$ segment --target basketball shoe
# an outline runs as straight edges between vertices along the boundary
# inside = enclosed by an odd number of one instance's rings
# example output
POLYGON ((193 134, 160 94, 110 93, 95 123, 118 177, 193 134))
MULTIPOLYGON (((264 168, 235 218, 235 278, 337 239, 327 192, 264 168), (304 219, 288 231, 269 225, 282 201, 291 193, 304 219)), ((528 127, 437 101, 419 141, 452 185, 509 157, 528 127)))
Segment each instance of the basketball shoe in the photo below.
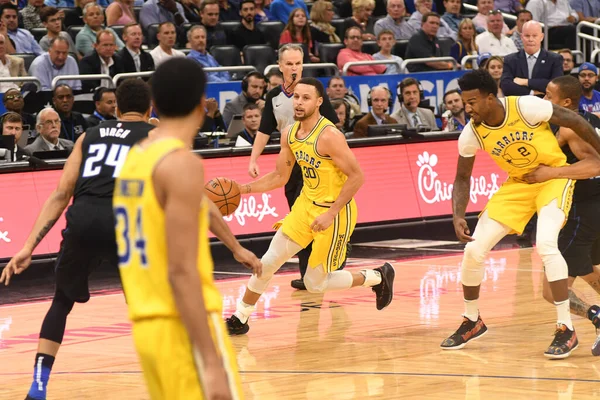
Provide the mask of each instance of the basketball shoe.
POLYGON ((578 347, 578 341, 577 336, 574 330, 570 330, 565 324, 557 324, 557 328, 555 332, 555 336, 553 341, 544 354, 547 357, 551 359, 563 359, 569 357, 572 351, 578 347))
POLYGON ((379 272, 381 276, 381 283, 372 287, 373 292, 375 292, 376 296, 376 306, 379 311, 386 307, 390 304, 393 298, 393 286, 395 275, 395 271, 392 265, 388 263, 386 263, 381 267, 373 269, 379 272))
POLYGON ((230 318, 226 319, 226 324, 228 329, 228 333, 231 335, 241 335, 246 334, 249 330, 249 326, 247 322, 246 323, 242 323, 237 316, 233 315, 230 318))
POLYGON ((440 346, 442 349, 449 350, 457 350, 463 348, 469 341, 474 340, 482 336, 487 332, 487 328, 479 315, 477 321, 473 322, 468 317, 463 317, 463 322, 456 332, 444 340, 440 346))
POLYGON ((600 356, 600 335, 599 331, 600 327, 600 308, 596 305, 592 305, 588 310, 587 315, 590 320, 596 328, 597 337, 591 349, 594 356, 600 356))

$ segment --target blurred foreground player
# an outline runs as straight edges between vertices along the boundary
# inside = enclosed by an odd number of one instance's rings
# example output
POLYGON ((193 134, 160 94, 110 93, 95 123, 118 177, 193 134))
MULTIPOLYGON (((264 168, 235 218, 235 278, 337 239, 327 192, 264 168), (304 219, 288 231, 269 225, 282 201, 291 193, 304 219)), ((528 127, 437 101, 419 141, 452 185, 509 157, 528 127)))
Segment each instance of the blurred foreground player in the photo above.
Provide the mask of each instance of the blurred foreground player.
POLYGON ((206 76, 202 66, 188 58, 172 58, 161 64, 152 78, 152 92, 155 106, 161 118, 160 124, 149 139, 142 141, 131 150, 116 182, 113 202, 120 271, 131 320, 134 340, 151 398, 157 400, 239 399, 243 397, 234 353, 222 317, 222 298, 213 281, 213 266, 208 235, 209 223, 214 233, 232 250, 236 259, 261 276, 261 263, 252 253, 242 248, 229 230, 216 206, 204 196, 204 173, 202 159, 190 152, 195 137, 204 120, 206 101, 205 95, 206 76))

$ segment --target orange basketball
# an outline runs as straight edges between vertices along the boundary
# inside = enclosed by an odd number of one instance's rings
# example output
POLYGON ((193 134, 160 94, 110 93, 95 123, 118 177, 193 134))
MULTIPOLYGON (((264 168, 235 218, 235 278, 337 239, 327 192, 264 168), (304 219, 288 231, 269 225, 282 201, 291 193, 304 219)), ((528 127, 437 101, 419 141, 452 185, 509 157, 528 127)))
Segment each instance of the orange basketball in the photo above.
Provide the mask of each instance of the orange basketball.
POLYGON ((224 217, 231 214, 236 210, 240 203, 241 199, 241 195, 239 186, 236 182, 226 178, 221 177, 215 178, 206 183, 205 188, 209 199, 215 203, 224 217))

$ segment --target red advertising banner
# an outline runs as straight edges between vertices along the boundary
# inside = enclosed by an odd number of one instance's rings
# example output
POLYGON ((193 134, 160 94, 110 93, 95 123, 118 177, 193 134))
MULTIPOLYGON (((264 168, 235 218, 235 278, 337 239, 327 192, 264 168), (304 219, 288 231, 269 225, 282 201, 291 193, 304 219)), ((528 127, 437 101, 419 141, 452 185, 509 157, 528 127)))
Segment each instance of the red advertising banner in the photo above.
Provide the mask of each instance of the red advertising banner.
MULTIPOLYGON (((359 224, 447 215, 451 215, 451 193, 458 154, 456 141, 419 143, 378 146, 353 149, 365 174, 365 183, 356 196, 359 224)), ((25 241, 44 202, 55 188, 61 175, 62 170, 0 174, 0 258, 9 258, 19 250, 25 241)), ((244 196, 239 207, 233 215, 225 218, 234 234, 241 235, 271 232, 273 224, 284 217, 289 211, 282 188, 265 194, 244 196)), ((476 161, 471 182, 471 199, 468 211, 480 211, 504 180, 506 176, 487 155, 481 154, 476 161)), ((245 183, 250 180, 247 172, 249 156, 205 159, 206 180, 221 176, 245 183)), ((66 226, 63 216, 36 250, 34 254, 52 254, 58 251, 61 237, 59 232, 66 226)), ((261 156, 259 164, 262 175, 275 168, 276 154, 261 156)))

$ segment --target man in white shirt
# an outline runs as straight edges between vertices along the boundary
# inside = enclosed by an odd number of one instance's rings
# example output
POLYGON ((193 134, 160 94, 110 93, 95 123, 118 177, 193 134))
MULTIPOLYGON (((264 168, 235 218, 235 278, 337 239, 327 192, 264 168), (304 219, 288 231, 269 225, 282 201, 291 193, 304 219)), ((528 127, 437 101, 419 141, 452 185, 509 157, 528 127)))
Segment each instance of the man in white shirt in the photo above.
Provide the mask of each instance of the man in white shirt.
POLYGON ((576 25, 579 20, 577 12, 572 9, 568 0, 530 0, 525 8, 531 12, 535 21, 543 21, 544 9, 544 3, 546 3, 548 32, 548 38, 550 49, 556 49, 567 48, 572 49, 576 49, 576 25))
POLYGON ((476 42, 480 54, 488 52, 493 55, 500 56, 504 56, 508 54, 516 52, 517 48, 512 40, 502 33, 504 23, 502 14, 498 11, 491 11, 488 16, 488 31, 479 34, 476 38, 476 42))
POLYGON ((150 53, 154 61, 155 69, 163 62, 172 57, 185 57, 184 53, 173 48, 175 45, 177 37, 175 26, 172 22, 164 22, 159 25, 157 36, 159 43, 159 45, 153 49, 150 53))

